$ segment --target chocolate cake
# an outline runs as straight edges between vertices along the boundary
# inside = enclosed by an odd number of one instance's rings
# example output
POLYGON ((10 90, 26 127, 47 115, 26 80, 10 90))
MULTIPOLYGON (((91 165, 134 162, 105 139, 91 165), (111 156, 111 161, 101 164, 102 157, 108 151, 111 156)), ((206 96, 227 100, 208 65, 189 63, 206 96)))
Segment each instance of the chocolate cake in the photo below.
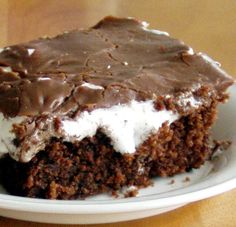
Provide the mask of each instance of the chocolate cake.
POLYGON ((105 192, 113 193, 129 186, 144 187, 149 186, 153 177, 171 176, 178 173, 189 171, 193 168, 198 168, 213 155, 213 150, 209 141, 210 129, 216 118, 216 106, 227 99, 226 89, 233 84, 233 79, 222 70, 219 65, 205 54, 195 52, 188 46, 179 40, 169 37, 168 33, 146 28, 147 24, 133 19, 106 17, 92 28, 67 32, 52 38, 42 38, 26 43, 6 47, 0 50, 0 151, 1 157, 0 169, 1 183, 10 194, 32 197, 54 199, 70 199, 81 198, 105 192))

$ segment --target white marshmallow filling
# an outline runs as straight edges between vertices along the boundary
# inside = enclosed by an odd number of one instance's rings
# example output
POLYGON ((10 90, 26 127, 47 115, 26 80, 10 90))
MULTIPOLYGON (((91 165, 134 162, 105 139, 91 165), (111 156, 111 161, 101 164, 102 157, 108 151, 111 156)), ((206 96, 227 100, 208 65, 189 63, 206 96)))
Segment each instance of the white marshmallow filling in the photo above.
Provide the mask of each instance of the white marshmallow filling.
MULTIPOLYGON (((169 125, 181 117, 178 113, 166 109, 158 111, 154 106, 154 101, 151 100, 140 102, 134 100, 129 103, 125 104, 116 105, 109 108, 99 108, 90 112, 86 111, 82 112, 78 117, 74 119, 63 116, 59 117, 61 120, 61 124, 60 133, 54 128, 53 119, 58 116, 50 117, 48 121, 48 130, 51 132, 39 130, 31 136, 39 139, 38 145, 31 143, 27 151, 21 151, 21 146, 17 147, 13 144, 13 141, 16 137, 12 130, 14 124, 19 124, 27 119, 27 117, 4 118, 4 116, 0 113, 0 155, 8 153, 15 159, 27 162, 31 160, 40 150, 44 149, 51 137, 62 137, 63 140, 69 142, 80 141, 87 137, 93 137, 99 128, 105 135, 111 139, 111 144, 114 148, 114 150, 123 154, 128 153, 133 154, 139 146, 151 135, 157 133, 165 122, 169 124, 169 125)), ((195 100, 190 94, 181 97, 181 105, 183 106, 189 104, 195 108, 201 106, 201 101, 195 100)), ((93 87, 93 89, 102 89, 99 87, 93 87)))

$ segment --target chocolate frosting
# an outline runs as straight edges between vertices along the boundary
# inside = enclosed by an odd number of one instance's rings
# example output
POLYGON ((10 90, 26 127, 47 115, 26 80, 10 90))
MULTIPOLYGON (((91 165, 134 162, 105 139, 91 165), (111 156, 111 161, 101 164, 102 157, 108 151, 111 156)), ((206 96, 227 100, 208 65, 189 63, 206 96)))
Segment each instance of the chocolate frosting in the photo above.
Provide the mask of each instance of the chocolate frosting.
POLYGON ((44 114, 50 114, 61 115, 71 113, 75 114, 84 108, 108 107, 120 103, 126 103, 133 99, 140 100, 151 99, 158 96, 173 95, 177 92, 195 87, 199 84, 209 86, 218 91, 224 91, 233 81, 216 63, 201 53, 191 53, 191 48, 179 40, 171 38, 166 34, 156 30, 148 30, 144 23, 131 19, 123 19, 111 17, 106 17, 91 29, 66 32, 53 38, 42 38, 26 43, 7 47, 1 50, 0 57, 0 110, 6 117, 23 116, 32 116, 44 114), (82 86, 85 82, 99 87, 82 86))

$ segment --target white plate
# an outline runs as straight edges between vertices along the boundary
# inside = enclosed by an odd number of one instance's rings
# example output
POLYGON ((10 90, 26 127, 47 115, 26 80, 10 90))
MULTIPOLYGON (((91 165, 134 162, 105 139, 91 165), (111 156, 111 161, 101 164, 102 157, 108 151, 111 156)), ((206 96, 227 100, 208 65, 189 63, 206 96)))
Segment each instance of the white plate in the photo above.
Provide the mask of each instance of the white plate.
POLYGON ((96 196, 92 198, 81 201, 77 200, 71 201, 61 201, 25 198, 8 195, 0 188, 0 215, 17 219, 49 223, 75 223, 79 224, 104 223, 113 222, 136 219, 150 216, 162 213, 179 207, 191 202, 210 197, 232 189, 236 187, 236 121, 235 117, 236 95, 236 85, 230 89, 231 99, 226 105, 220 107, 219 119, 213 130, 214 134, 214 138, 231 139, 233 143, 228 151, 219 155, 218 158, 211 162, 208 162, 199 169, 185 174, 181 174, 172 178, 167 178, 163 179, 157 178, 153 181, 155 186, 140 190, 139 195, 134 198, 119 198, 115 199, 105 195, 96 196), (173 178, 176 183, 169 184, 173 178), (186 181, 186 177, 190 177, 190 181, 186 181))

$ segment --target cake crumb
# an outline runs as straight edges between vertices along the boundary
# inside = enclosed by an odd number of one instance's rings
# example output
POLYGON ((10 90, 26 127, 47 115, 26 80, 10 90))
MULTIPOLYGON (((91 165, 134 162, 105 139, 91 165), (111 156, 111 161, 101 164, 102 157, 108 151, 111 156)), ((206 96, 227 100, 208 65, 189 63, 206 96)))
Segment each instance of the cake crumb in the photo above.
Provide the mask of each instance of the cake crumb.
POLYGON ((175 183, 175 180, 173 179, 167 184, 171 185, 175 183))
POLYGON ((118 198, 119 196, 119 194, 117 193, 118 192, 113 190, 111 193, 111 194, 114 198, 118 198))
POLYGON ((217 172, 217 170, 213 167, 211 171, 212 172, 217 172))
POLYGON ((214 146, 212 150, 213 152, 213 154, 218 151, 221 150, 227 150, 230 146, 232 143, 232 141, 226 140, 221 141, 219 140, 213 140, 214 146))
POLYGON ((132 197, 136 197, 138 193, 138 189, 136 187, 135 189, 129 190, 124 194, 124 197, 127 198, 132 197))
POLYGON ((182 181, 185 182, 189 182, 190 180, 190 178, 188 177, 184 177, 186 178, 182 181))

